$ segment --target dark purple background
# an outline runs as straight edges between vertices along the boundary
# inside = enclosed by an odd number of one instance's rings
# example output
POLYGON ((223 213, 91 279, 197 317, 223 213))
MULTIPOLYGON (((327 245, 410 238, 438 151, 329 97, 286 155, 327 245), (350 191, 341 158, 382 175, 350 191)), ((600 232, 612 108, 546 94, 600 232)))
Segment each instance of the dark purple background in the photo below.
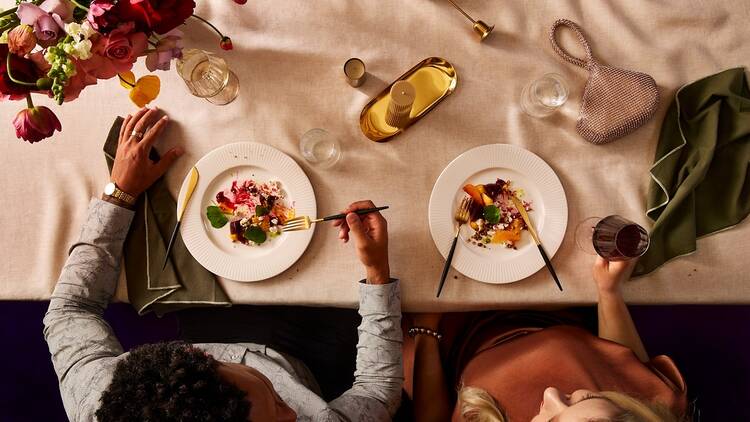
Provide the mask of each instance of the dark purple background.
MULTIPOLYGON (((750 421, 750 352, 750 306, 635 306, 630 309, 650 354, 667 354, 673 358, 687 380, 690 399, 696 399, 702 421, 750 421)), ((0 422, 48 421, 65 421, 66 419, 46 344, 42 335, 42 318, 47 307, 47 302, 0 302, 0 363, 0 422)), ((176 338, 178 327, 175 318, 169 316, 160 319, 153 316, 139 317, 129 305, 113 304, 105 314, 126 350, 140 344, 176 338)))

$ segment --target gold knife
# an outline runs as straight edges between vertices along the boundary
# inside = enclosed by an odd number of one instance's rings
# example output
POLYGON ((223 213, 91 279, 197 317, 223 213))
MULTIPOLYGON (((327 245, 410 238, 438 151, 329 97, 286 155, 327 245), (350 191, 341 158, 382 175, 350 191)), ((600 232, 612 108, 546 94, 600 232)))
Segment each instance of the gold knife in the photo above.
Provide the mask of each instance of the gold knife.
POLYGON ((532 225, 529 217, 522 203, 515 195, 511 195, 510 197, 525 223, 532 237, 538 248, 547 267, 561 292, 563 289, 550 260, 549 259, 543 247, 536 231, 532 225))
POLYGON ((174 242, 181 223, 181 221, 188 203, 191 198, 197 184, 199 177, 199 173, 196 167, 193 167, 190 172, 186 191, 180 207, 177 213, 177 221, 170 239, 166 252, 162 270, 166 267, 172 246, 174 242))

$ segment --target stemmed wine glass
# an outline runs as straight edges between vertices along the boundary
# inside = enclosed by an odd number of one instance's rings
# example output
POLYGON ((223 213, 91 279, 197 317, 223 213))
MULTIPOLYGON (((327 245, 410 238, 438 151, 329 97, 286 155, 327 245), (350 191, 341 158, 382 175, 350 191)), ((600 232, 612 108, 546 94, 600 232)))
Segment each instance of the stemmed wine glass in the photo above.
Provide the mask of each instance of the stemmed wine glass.
POLYGON ((182 58, 177 61, 177 71, 192 94, 217 105, 226 105, 233 101, 239 93, 239 81, 236 75, 231 70, 223 59, 206 51, 195 49, 184 49, 182 58))
POLYGON ((609 261, 624 261, 642 256, 647 250, 651 241, 646 230, 638 224, 618 215, 611 215, 603 218, 597 217, 590 217, 581 222, 576 229, 575 238, 578 247, 587 253, 592 255, 597 254, 609 261))

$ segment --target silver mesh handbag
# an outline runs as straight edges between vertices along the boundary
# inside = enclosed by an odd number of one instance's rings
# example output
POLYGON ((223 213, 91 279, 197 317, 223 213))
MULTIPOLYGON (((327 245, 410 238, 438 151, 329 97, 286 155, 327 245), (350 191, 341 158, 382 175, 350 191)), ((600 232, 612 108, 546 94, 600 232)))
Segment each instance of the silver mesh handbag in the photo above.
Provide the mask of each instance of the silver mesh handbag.
POLYGON ((566 19, 558 19, 551 27, 549 37, 555 52, 568 62, 588 70, 589 76, 582 98, 576 129, 583 138, 595 144, 603 144, 627 135, 647 122, 654 114, 658 106, 659 100, 657 85, 652 77, 643 73, 606 66, 597 62, 581 29, 576 23, 566 19), (568 27, 576 34, 586 53, 586 59, 580 59, 570 55, 557 44, 556 31, 563 26, 568 27))

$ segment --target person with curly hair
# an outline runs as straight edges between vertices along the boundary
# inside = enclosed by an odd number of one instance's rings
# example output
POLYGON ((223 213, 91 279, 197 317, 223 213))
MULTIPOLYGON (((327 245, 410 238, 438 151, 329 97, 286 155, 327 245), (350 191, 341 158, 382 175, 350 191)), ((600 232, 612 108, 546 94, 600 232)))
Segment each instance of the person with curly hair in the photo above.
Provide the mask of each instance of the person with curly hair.
POLYGON ((160 177, 183 152, 178 147, 166 152, 158 163, 149 160, 149 151, 169 120, 165 117, 159 118, 157 109, 144 109, 125 119, 120 130, 118 148, 111 176, 115 189, 108 189, 101 199, 92 199, 79 241, 73 245, 53 293, 44 320, 44 333, 58 378, 64 406, 70 421, 210 422, 215 421, 312 421, 391 420, 400 404, 402 386, 400 284, 389 276, 387 223, 379 212, 358 216, 354 211, 375 206, 371 201, 354 202, 344 212, 347 218, 336 223, 340 239, 345 242, 353 238, 357 254, 365 269, 366 278, 359 283, 359 324, 354 376, 349 389, 328 400, 312 372, 300 359, 265 344, 251 343, 163 343, 143 346, 126 353, 102 315, 114 294, 119 276, 123 245, 133 218, 135 199, 160 177))

